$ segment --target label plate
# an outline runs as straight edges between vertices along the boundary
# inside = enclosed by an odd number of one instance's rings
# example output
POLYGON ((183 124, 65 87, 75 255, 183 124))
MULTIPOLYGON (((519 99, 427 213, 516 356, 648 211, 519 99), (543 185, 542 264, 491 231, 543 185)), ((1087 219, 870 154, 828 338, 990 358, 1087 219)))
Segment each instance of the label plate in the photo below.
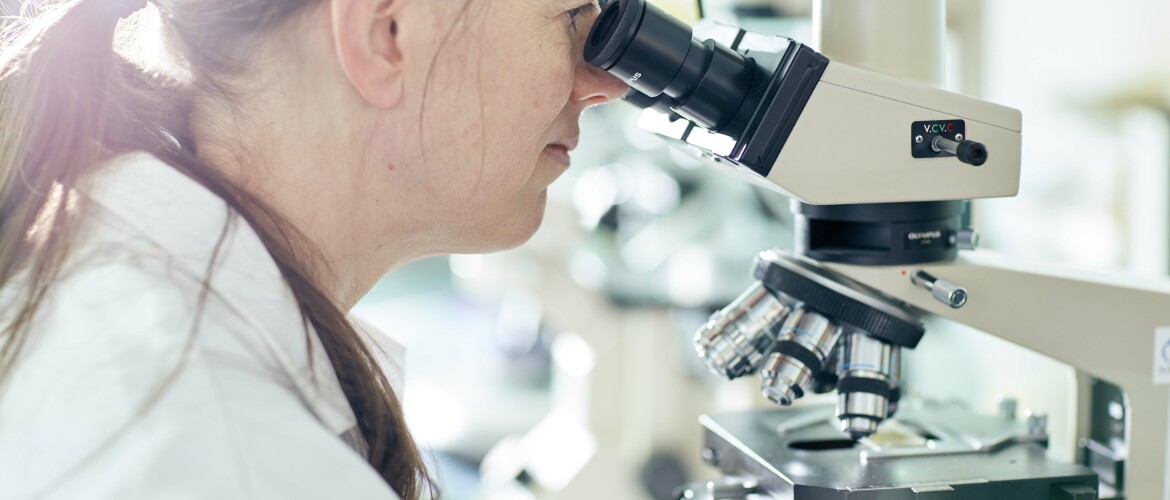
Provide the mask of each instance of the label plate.
POLYGON ((935 121, 921 121, 913 122, 911 128, 910 141, 912 157, 917 158, 928 158, 953 157, 954 155, 942 151, 937 152, 932 149, 932 142, 936 136, 940 136, 959 142, 966 138, 965 120, 937 120, 935 121))

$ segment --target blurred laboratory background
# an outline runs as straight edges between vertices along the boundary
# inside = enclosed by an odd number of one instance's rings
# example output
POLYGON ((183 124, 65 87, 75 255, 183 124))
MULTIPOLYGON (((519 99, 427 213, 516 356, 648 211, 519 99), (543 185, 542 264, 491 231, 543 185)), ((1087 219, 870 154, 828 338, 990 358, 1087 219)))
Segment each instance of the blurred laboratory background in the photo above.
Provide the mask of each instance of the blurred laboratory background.
MULTIPOLYGON (((637 108, 620 103, 588 111, 582 121, 582 146, 573 153, 573 168, 550 189, 546 221, 531 242, 516 250, 489 255, 461 255, 416 262, 389 275, 359 307, 359 313, 408 345, 406 407, 413 430, 429 452, 447 499, 664 499, 677 485, 718 475, 703 461, 699 415, 764 405, 753 379, 731 384, 706 374, 690 346, 697 327, 750 283, 749 268, 757 251, 773 247, 791 248, 793 228, 787 200, 721 174, 636 127, 637 108)), ((1170 3, 1153 0, 956 0, 948 2, 947 89, 1020 109, 1025 117, 1022 186, 1018 198, 976 201, 971 212, 985 248, 1039 261, 1142 275, 1165 275, 1170 265, 1170 60, 1164 56, 1170 44, 1170 3)), ((931 327, 918 355, 907 353, 908 391, 921 395, 942 394, 971 409, 993 411, 1005 399, 1042 412, 1073 376, 1070 368, 981 333, 959 329, 944 338, 931 327), (1028 368, 1031 377, 1052 378, 1055 394, 1003 394, 1000 377, 1012 377, 1011 369, 988 375, 977 354, 993 351, 998 362, 1028 368), (945 377, 917 381, 913 374, 931 371, 930 363, 946 363, 945 377), (968 352, 971 356, 926 356, 931 350, 968 352)), ((701 6, 706 17, 810 42, 812 0, 709 0, 701 6)), ((658 0, 658 4, 685 18, 698 14, 692 2, 658 0)))

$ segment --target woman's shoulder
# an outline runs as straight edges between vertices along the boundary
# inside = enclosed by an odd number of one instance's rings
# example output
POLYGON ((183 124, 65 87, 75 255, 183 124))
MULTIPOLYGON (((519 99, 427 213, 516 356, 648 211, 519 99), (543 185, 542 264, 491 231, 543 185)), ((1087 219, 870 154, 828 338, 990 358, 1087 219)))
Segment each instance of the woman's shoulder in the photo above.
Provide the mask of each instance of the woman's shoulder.
MULTIPOLYGON (((246 234, 231 222, 229 212, 202 188, 150 155, 137 154, 116 158, 97 171, 88 190, 74 194, 83 198, 77 231, 61 267, 35 309, 13 373, 5 385, 18 384, 23 377, 26 386, 42 387, 51 375, 58 390, 73 382, 85 383, 86 374, 97 375, 121 370, 140 380, 158 380, 166 377, 183 356, 200 356, 208 346, 222 352, 234 351, 234 357, 249 356, 250 365, 278 367, 269 350, 257 340, 256 321, 249 321, 249 305, 219 289, 238 286, 245 278, 250 286, 278 297, 283 287, 278 274, 264 272, 266 255, 244 256, 246 234), (234 274, 235 282, 223 283, 223 274, 234 274), (237 338, 233 345, 223 341, 223 337, 237 338), (231 261, 232 269, 218 265, 231 261)), ((0 293, 0 309, 12 311, 30 291, 18 276, 0 293)), ((127 388, 127 384, 112 384, 109 391, 127 388)), ((284 313, 296 314, 295 307, 286 304, 284 313)))
POLYGON ((252 330, 245 337, 298 324, 296 305, 271 258, 253 231, 215 195, 155 157, 141 152, 116 157, 98 169, 79 196, 85 197, 76 240, 40 307, 35 321, 36 337, 85 337, 68 341, 83 345, 89 338, 103 343, 101 347, 168 350, 181 346, 200 347, 222 330, 252 330), (192 333, 201 333, 205 340, 191 343, 192 333))
MULTIPOLYGON (((42 327, 61 338, 121 339, 129 350, 145 356, 141 349, 157 349, 154 359, 169 359, 177 347, 256 367, 297 391, 327 427, 339 433, 353 425, 353 416, 318 337, 304 321, 294 295, 256 232, 218 196, 161 160, 144 152, 116 157, 100 168, 84 189, 86 216, 77 246, 51 291, 42 327)), ((120 343, 101 347, 116 350, 120 343)))
MULTIPOLYGON (((134 274, 134 281, 149 283, 150 289, 181 303, 206 308, 209 303, 220 302, 224 310, 218 312, 265 331, 286 329, 301 324, 295 300, 276 264, 255 231, 221 199, 200 184, 159 159, 146 153, 133 153, 114 158, 97 171, 83 194, 88 200, 80 239, 65 268, 64 280, 73 279, 73 274, 134 274)), ((117 284, 120 293, 134 293, 135 289, 127 284, 117 284)), ((84 285, 92 290, 98 285, 87 280, 84 285)), ((171 308, 187 314, 190 309, 171 308)))

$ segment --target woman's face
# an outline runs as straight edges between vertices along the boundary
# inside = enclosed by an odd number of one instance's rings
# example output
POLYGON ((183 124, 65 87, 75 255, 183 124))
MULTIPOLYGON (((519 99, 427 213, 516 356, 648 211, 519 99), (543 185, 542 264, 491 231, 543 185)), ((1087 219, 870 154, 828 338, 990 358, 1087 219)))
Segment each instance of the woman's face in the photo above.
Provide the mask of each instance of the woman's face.
POLYGON ((599 12, 595 0, 470 0, 465 7, 463 0, 425 0, 411 4, 427 10, 432 20, 421 28, 400 28, 404 46, 427 46, 430 59, 409 61, 434 66, 420 67, 406 83, 405 95, 418 97, 421 122, 415 141, 419 164, 411 176, 417 184, 417 203, 426 208, 425 220, 436 252, 479 252, 511 247, 526 241, 541 223, 547 187, 569 167, 568 151, 577 146, 579 116, 585 108, 619 97, 627 88, 621 81, 583 62, 583 42, 599 12))

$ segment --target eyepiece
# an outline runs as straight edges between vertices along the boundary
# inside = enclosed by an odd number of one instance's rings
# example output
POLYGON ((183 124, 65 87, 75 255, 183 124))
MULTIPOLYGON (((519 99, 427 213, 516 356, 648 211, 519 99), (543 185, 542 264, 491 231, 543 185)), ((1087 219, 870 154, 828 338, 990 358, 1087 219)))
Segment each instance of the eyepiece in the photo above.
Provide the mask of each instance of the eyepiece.
POLYGON ((606 8, 599 17, 596 23, 598 28, 592 31, 590 35, 590 46, 594 47, 602 45, 606 41, 611 39, 618 26, 618 19, 621 12, 619 8, 606 8))
POLYGON ((603 9, 588 38, 588 42, 585 48, 585 58, 592 65, 606 69, 612 65, 631 42, 636 31, 636 25, 640 23, 645 7, 644 2, 633 2, 628 5, 623 1, 610 1, 603 4, 603 9), (622 36, 615 36, 619 31, 620 26, 622 36))
POLYGON ((730 123, 742 106, 750 88, 755 71, 754 63, 733 50, 712 41, 700 42, 694 39, 689 26, 644 0, 608 0, 587 39, 584 56, 589 64, 607 71, 625 81, 630 86, 651 97, 664 93, 677 102, 677 111, 707 129, 720 132, 730 123))

